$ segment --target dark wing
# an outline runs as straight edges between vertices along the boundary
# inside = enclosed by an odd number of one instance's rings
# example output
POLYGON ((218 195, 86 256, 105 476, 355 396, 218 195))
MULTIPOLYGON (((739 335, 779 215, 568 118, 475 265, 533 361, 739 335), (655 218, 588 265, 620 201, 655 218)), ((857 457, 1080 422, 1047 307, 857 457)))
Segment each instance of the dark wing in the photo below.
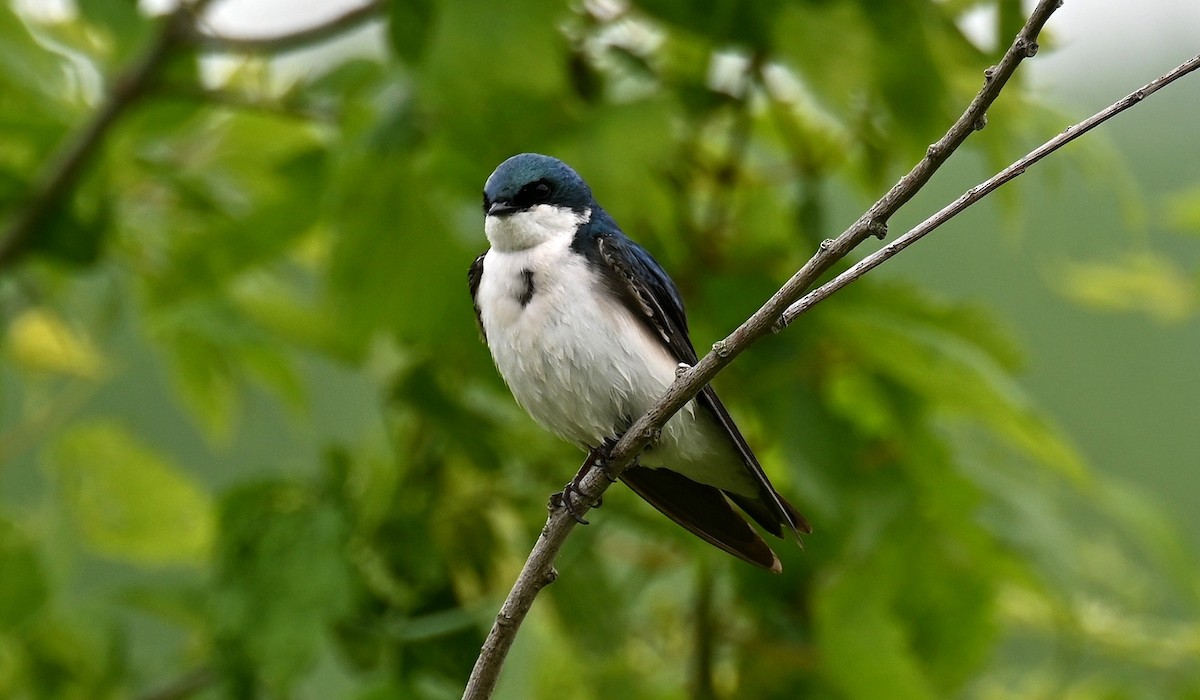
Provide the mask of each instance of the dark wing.
POLYGON ((740 516, 732 508, 719 489, 698 483, 667 469, 632 466, 622 473, 621 478, 632 490, 656 508, 689 531, 713 545, 756 566, 775 572, 782 571, 780 561, 760 535, 740 516))
POLYGON ((678 361, 693 365, 698 358, 690 340, 682 299, 674 283, 644 249, 621 233, 599 234, 596 243, 601 272, 609 286, 635 316, 643 321, 652 333, 668 348, 678 361))
MULTIPOLYGON (((607 232, 597 235, 596 248, 599 266, 607 282, 632 313, 644 322, 655 337, 659 338, 678 360, 693 365, 698 361, 689 337, 683 304, 676 286, 646 251, 619 232, 607 232)), ((723 523, 728 516, 720 507, 736 518, 718 488, 696 484, 712 493, 703 497, 706 503, 700 508, 698 495, 650 482, 646 473, 660 470, 640 469, 626 471, 622 476, 632 489, 669 517, 699 536, 755 564, 772 568, 758 553, 742 550, 734 551, 731 547, 739 546, 740 537, 729 539, 731 533, 723 523), (699 522, 695 517, 711 511, 712 517, 699 522)), ((811 527, 795 508, 775 491, 750 448, 712 388, 706 385, 696 399, 721 427, 736 447, 744 465, 759 484, 759 494, 755 497, 726 493, 734 502, 768 531, 777 536, 782 536, 784 525, 792 533, 811 532, 811 527)))
POLYGON ((477 295, 483 273, 484 259, 486 255, 486 251, 472 262, 468 271, 468 287, 472 299, 477 325, 485 343, 486 343, 486 334, 482 322, 480 310, 477 299, 477 295))

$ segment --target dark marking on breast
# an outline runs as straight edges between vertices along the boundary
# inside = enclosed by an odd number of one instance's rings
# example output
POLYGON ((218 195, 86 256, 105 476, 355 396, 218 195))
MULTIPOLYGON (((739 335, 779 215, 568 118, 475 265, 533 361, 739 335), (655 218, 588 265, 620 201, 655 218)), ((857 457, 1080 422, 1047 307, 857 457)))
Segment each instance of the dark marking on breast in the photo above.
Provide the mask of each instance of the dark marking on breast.
POLYGON ((534 270, 526 268, 521 273, 524 283, 524 287, 519 298, 519 302, 522 308, 526 307, 532 299, 535 291, 534 276, 534 270))

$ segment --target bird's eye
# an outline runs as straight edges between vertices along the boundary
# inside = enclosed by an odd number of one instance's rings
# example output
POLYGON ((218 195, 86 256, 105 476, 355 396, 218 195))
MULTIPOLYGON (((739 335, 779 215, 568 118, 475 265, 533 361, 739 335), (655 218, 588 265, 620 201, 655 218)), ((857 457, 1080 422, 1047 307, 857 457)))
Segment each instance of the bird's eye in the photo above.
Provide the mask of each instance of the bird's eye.
POLYGON ((521 188, 514 199, 514 203, 522 208, 529 207, 547 201, 551 196, 553 189, 549 183, 543 180, 539 180, 528 184, 521 188))

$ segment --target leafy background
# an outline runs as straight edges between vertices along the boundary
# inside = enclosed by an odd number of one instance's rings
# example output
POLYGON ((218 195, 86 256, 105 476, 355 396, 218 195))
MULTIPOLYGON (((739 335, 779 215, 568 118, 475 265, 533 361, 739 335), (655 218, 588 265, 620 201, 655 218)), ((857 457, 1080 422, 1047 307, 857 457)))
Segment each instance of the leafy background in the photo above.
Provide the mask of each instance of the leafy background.
MULTIPOLYGON (((213 41, 179 46, 18 260, 0 269, 0 696, 16 698, 457 698, 488 624, 543 522, 545 498, 574 471, 580 456, 537 429, 510 400, 475 332, 463 277, 483 246, 477 192, 492 166, 519 150, 550 152, 576 165, 624 227, 654 252, 683 288, 700 348, 732 329, 828 236, 838 233, 946 127, 1022 20, 1019 2, 777 2, 506 3, 502 12, 455 0, 394 1, 371 23, 294 50, 213 41)), ((1189 125, 1198 93, 1185 81, 1079 146, 750 352, 716 381, 775 481, 816 525, 803 552, 783 546, 784 574, 770 577, 708 548, 620 490, 571 541, 511 655, 498 696, 596 698, 1165 698, 1200 697, 1200 519, 1197 284, 1200 189, 1189 125)), ((11 221, 56 145, 93 111, 108 82, 159 29, 152 6, 85 0, 70 6, 24 3, 0 8, 0 215, 11 221)), ((892 226, 898 231, 1063 126, 1184 59, 1192 32, 1165 25, 1138 62, 1097 50, 1083 70, 1064 60, 1087 41, 1055 42, 1056 17, 1042 53, 990 113, 990 123, 892 226)), ((228 5, 216 3, 207 29, 220 31, 228 5)))

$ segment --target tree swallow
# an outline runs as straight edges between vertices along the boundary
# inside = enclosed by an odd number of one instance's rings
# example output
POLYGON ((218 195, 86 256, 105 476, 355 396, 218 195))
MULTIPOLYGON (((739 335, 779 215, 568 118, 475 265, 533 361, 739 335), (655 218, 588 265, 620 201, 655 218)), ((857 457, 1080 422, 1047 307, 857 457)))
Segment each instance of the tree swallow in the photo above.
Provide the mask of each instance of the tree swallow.
MULTIPOLYGON (((677 367, 698 361, 689 337, 682 299, 673 282, 646 250, 626 236, 594 199, 590 188, 572 168, 552 157, 530 153, 513 156, 499 165, 484 184, 485 231, 491 248, 473 262, 468 277, 477 319, 497 368, 519 404, 544 428, 592 453, 590 461, 602 465, 603 454, 634 420, 656 403, 676 377, 677 367)), ((620 478, 635 492, 681 526, 710 543, 750 563, 778 573, 781 562, 760 535, 731 507, 731 501, 772 535, 811 533, 809 523, 776 491, 714 390, 708 386, 665 424, 660 437, 620 478)), ((562 495, 570 508, 570 484, 562 495)))

